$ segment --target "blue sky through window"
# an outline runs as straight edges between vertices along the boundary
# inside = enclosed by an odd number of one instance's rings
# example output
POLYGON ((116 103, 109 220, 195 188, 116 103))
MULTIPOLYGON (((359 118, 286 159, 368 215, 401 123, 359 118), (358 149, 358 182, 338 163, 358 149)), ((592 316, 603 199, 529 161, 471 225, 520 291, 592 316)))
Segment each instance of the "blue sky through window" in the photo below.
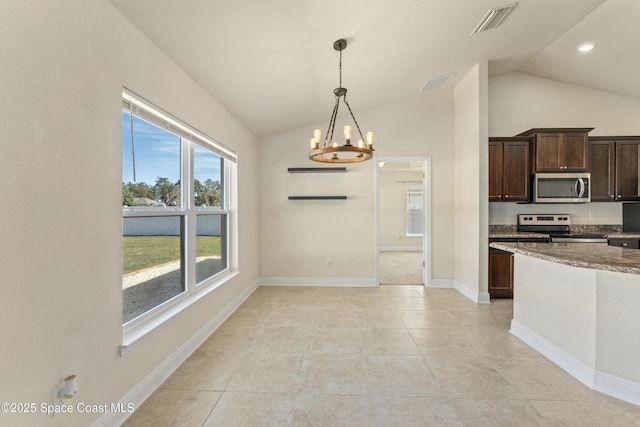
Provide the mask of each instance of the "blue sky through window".
MULTIPOLYGON (((180 137, 146 121, 134 115, 133 120, 135 159, 135 181, 133 172, 134 168, 134 162, 132 153, 131 132, 131 115, 123 110, 122 115, 122 179, 124 183, 132 182, 145 182, 153 187, 158 177, 168 178, 170 182, 175 183, 180 179, 180 137)), ((194 178, 203 183, 208 179, 215 181, 220 181, 220 159, 218 155, 196 145, 194 167, 194 178)))

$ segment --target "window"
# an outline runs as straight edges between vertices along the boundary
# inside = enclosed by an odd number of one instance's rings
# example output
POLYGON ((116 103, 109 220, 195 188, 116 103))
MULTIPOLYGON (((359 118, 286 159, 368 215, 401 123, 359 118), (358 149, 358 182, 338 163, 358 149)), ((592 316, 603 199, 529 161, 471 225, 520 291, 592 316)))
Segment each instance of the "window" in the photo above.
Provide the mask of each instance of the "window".
POLYGON ((123 323, 126 330, 159 317, 160 313, 190 304, 202 290, 215 288, 230 271, 230 227, 233 221, 231 207, 234 196, 231 190, 235 188, 235 153, 129 92, 125 91, 123 95, 122 124, 122 191, 123 225, 122 243, 123 251, 123 323))
POLYGON ((423 187, 407 187, 407 198, 406 196, 407 204, 407 236, 423 236, 423 187))

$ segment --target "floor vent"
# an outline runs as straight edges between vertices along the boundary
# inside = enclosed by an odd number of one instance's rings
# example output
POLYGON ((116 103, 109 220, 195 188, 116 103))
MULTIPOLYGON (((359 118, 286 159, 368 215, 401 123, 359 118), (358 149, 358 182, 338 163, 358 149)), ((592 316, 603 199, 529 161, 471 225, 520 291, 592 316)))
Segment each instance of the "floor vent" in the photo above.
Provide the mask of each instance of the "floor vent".
POLYGON ((471 35, 481 32, 489 30, 495 28, 500 25, 503 21, 509 14, 517 5, 517 2, 512 4, 507 5, 497 8, 489 10, 478 24, 474 30, 472 31, 471 35))
POLYGON ((454 73, 450 73, 452 74, 449 74, 438 77, 431 79, 428 80, 423 87, 420 92, 422 92, 438 88, 445 86, 450 79, 456 74, 454 73))

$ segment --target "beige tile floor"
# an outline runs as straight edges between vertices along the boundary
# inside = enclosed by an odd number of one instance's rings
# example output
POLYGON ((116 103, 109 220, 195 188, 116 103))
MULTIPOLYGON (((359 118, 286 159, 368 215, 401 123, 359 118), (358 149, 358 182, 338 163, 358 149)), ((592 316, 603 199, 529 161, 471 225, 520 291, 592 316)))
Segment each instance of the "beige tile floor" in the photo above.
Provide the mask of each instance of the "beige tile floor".
POLYGON ((380 284, 387 285, 423 285, 423 268, 422 264, 423 258, 423 253, 414 251, 410 252, 392 251, 381 251, 379 254, 379 276, 380 284))
POLYGON ((640 408, 592 391, 507 332, 512 312, 512 301, 495 299, 491 305, 476 305, 454 290, 393 285, 376 288, 316 288, 260 287, 127 421, 124 426, 332 426, 640 426, 640 408))

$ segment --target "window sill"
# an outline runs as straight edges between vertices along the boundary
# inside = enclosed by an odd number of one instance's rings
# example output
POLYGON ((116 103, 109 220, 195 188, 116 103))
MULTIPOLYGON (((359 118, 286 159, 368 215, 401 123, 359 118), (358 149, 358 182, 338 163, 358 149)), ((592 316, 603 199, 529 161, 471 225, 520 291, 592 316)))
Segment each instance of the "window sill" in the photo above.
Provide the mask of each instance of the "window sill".
POLYGON ((143 342, 152 335, 159 330, 161 326, 170 322, 178 315, 207 295, 227 282, 238 276, 240 272, 230 270, 218 277, 210 283, 204 284, 199 286, 196 291, 179 299, 165 309, 150 317, 131 326, 123 327, 123 336, 122 343, 119 347, 120 356, 123 356, 137 345, 143 342))

